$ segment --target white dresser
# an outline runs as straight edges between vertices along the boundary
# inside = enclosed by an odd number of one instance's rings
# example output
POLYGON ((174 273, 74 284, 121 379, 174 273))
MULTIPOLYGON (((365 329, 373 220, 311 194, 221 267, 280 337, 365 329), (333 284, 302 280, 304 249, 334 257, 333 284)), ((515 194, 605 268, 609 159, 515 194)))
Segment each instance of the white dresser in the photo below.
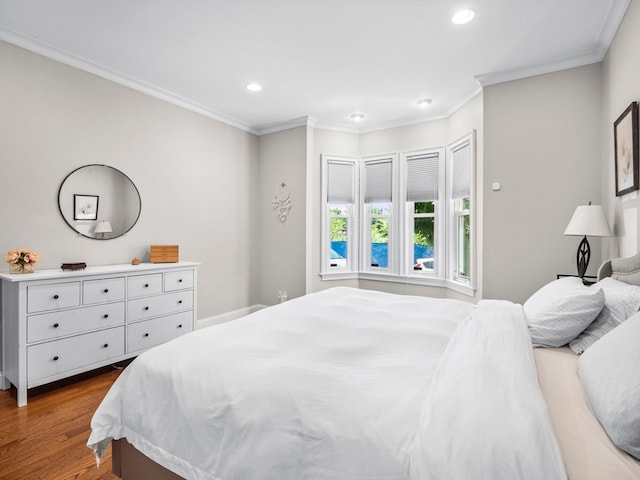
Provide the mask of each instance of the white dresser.
POLYGON ((116 265, 93 267, 71 272, 59 269, 43 270, 21 275, 0 274, 2 282, 2 389, 9 389, 12 383, 17 389, 17 402, 20 407, 27 403, 27 389, 123 360, 137 355, 147 349, 192 331, 196 317, 197 262, 180 262, 168 264, 116 265))

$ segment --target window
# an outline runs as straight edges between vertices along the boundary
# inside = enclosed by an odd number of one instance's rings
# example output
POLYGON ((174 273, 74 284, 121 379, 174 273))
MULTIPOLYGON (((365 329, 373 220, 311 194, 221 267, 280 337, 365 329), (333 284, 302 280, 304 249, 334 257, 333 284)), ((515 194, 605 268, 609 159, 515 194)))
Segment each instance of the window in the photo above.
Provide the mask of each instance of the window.
POLYGON ((358 261, 357 246, 357 221, 358 217, 356 205, 358 179, 359 177, 357 160, 346 157, 323 156, 324 166, 324 178, 323 182, 326 198, 323 207, 325 222, 323 222, 323 271, 347 272, 357 270, 358 261))
POLYGON ((364 215, 364 221, 367 226, 363 232, 364 258, 363 271, 388 270, 392 268, 392 259, 395 253, 391 251, 393 245, 391 231, 393 227, 393 182, 394 178, 393 171, 395 156, 387 157, 370 157, 362 161, 362 171, 364 187, 363 195, 364 215))
POLYGON ((405 238, 407 245, 407 259, 405 263, 407 272, 415 275, 436 277, 444 271, 442 267, 446 260, 440 245, 444 245, 444 240, 438 237, 442 229, 441 224, 445 218, 441 210, 444 204, 444 186, 442 174, 445 170, 443 161, 444 157, 444 149, 434 149, 401 154, 401 164, 406 175, 405 187, 406 191, 406 198, 407 226, 405 238))
POLYGON ((473 224, 474 137, 472 133, 444 148, 435 148, 374 157, 354 158, 323 155, 323 194, 327 196, 323 206, 323 278, 359 278, 447 286, 469 294, 473 292, 474 245, 473 224))
POLYGON ((391 203, 385 203, 366 204, 366 217, 368 226, 366 242, 368 253, 368 266, 373 269, 377 269, 381 268, 385 269, 389 268, 389 257, 390 239, 389 230, 391 218, 391 203))
POLYGON ((470 202, 470 198, 459 199, 454 201, 454 208, 455 242, 456 248, 453 275, 454 280, 466 283, 470 282, 471 270, 471 243, 470 202))
POLYGON ((473 135, 469 135, 449 145, 448 150, 449 167, 450 195, 450 231, 451 245, 450 262, 451 266, 450 279, 458 283, 472 285, 472 213, 472 191, 473 163, 472 159, 473 149, 473 135))
POLYGON ((329 204, 330 228, 330 240, 331 244, 330 259, 330 267, 335 267, 346 268, 351 257, 349 253, 350 221, 351 217, 350 213, 351 205, 347 204, 329 204))

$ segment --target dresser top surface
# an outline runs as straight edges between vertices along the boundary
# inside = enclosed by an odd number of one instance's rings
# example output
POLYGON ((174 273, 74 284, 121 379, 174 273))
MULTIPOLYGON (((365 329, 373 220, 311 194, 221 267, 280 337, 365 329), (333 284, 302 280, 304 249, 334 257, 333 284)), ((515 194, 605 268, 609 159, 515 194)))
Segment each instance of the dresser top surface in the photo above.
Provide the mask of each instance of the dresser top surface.
POLYGON ((68 271, 60 269, 62 268, 37 270, 35 272, 26 274, 18 274, 0 273, 0 279, 4 281, 13 282, 20 282, 55 279, 94 276, 123 273, 121 274, 132 274, 144 272, 163 271, 182 268, 199 266, 200 262, 183 261, 175 263, 140 263, 139 265, 123 264, 96 266, 89 266, 82 270, 68 271))

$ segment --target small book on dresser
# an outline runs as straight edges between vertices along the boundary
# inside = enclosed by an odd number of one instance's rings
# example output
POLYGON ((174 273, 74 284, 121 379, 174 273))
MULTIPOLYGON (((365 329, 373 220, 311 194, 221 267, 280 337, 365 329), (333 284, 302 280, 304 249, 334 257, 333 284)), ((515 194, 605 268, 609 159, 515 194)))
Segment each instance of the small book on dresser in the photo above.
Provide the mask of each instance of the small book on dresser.
POLYGON ((61 269, 66 271, 70 270, 71 271, 77 270, 81 270, 85 269, 87 265, 86 264, 85 262, 76 262, 74 263, 64 263, 61 265, 61 269))

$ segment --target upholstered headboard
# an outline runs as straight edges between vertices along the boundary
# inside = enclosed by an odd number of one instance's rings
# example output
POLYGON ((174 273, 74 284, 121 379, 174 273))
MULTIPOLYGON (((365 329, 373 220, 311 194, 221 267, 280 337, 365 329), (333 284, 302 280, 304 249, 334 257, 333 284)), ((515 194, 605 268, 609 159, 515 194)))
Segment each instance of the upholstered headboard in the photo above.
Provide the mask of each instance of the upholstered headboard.
POLYGON ((640 286, 640 253, 639 253, 631 257, 625 258, 617 258, 605 261, 600 267, 598 271, 598 280, 607 277, 611 277, 617 280, 630 284, 640 286))

